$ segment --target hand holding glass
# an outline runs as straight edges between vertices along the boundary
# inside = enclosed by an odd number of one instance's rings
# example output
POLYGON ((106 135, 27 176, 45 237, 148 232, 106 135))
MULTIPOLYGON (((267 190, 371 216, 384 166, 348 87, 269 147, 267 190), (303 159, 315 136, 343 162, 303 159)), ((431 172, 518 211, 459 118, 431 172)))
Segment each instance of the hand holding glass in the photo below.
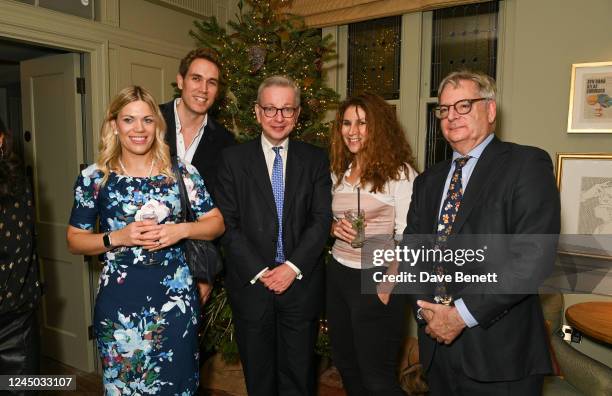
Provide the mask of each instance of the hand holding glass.
POLYGON ((351 245, 354 248, 358 248, 362 247, 365 241, 365 210, 350 209, 345 211, 344 215, 346 220, 350 222, 352 227, 357 233, 354 239, 352 240, 351 245))
MULTIPOLYGON (((147 221, 154 221, 157 225, 158 223, 158 216, 153 212, 149 212, 147 213, 143 213, 141 217, 143 221, 149 220, 147 221)), ((145 264, 152 265, 156 264, 156 260, 154 258, 154 253, 148 253, 147 256, 148 256, 147 260, 145 264)))

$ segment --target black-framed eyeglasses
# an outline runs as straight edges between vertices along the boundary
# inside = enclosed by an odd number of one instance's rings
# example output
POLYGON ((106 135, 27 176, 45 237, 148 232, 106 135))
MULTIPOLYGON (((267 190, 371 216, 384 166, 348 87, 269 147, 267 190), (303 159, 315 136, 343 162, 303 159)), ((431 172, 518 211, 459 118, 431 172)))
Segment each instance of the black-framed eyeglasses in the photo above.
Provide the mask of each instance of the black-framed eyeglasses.
POLYGON ((451 105, 439 105, 434 108, 434 115, 439 119, 444 119, 448 117, 451 106, 458 114, 463 115, 468 114, 472 109, 474 103, 484 100, 488 100, 490 98, 476 98, 474 99, 463 99, 458 101, 451 105))
POLYGON ((275 117, 278 113, 280 111, 283 118, 292 118, 296 113, 298 107, 289 107, 277 108, 273 106, 262 106, 257 104, 263 111, 264 115, 269 118, 275 117))

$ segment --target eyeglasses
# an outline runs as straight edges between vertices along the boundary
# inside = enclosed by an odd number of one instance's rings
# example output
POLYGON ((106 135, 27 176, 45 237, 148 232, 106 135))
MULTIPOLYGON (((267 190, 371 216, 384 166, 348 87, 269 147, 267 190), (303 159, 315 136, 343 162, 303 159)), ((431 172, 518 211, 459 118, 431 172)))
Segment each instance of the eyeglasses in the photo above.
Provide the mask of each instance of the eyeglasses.
POLYGON ((451 106, 458 114, 463 115, 468 114, 472 109, 473 103, 475 103, 484 100, 489 100, 489 98, 477 98, 475 99, 466 99, 460 100, 455 103, 451 105, 439 105, 434 108, 434 115, 439 119, 445 119, 448 117, 451 106))
POLYGON ((262 106, 258 104, 258 105, 262 110, 263 108, 263 112, 266 117, 271 118, 275 117, 278 113, 280 111, 283 118, 291 118, 295 115, 297 108, 295 107, 291 107, 277 108, 273 106, 262 106))

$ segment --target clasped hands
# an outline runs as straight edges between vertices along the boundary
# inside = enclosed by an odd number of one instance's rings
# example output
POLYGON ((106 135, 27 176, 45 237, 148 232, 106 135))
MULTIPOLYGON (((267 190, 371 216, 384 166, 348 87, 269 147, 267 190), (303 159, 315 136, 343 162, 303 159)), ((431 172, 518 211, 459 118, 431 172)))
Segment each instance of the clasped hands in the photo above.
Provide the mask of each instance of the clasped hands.
POLYGON ((173 223, 158 224, 154 221, 150 220, 144 220, 142 221, 136 221, 129 224, 120 230, 115 231, 112 235, 113 243, 117 246, 140 246, 150 251, 156 251, 173 245, 188 235, 188 223, 171 224, 173 223))
POLYGON ((281 294, 285 292, 293 282, 297 276, 296 272, 287 264, 285 263, 270 270, 266 270, 259 279, 264 285, 268 289, 276 294, 281 294))
MULTIPOLYGON (((154 221, 150 220, 132 222, 122 229, 114 232, 112 236, 113 242, 116 246, 140 246, 150 251, 156 251, 173 245, 188 236, 187 223, 171 224, 173 223, 158 224, 154 221)), ((199 281, 196 283, 200 299, 200 304, 204 305, 211 293, 212 286, 205 282, 199 281)))
POLYGON ((456 307, 432 303, 421 300, 417 300, 417 304, 421 309, 420 315, 427 323, 425 330, 426 334, 440 343, 451 344, 466 326, 456 307))

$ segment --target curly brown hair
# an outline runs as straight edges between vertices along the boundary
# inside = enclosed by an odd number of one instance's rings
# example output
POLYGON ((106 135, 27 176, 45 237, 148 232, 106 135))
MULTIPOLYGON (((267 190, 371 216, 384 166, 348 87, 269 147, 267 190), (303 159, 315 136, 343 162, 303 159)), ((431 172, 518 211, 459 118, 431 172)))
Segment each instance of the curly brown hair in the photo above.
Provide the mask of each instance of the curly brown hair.
POLYGON ((383 192, 385 183, 391 180, 399 180, 403 172, 407 176, 409 172, 408 165, 416 170, 416 165, 412 150, 406 138, 404 131, 397 118, 395 108, 387 103, 381 96, 371 93, 365 92, 359 95, 351 97, 342 102, 338 109, 332 130, 331 141, 331 171, 337 178, 337 185, 341 182, 343 175, 356 157, 346 146, 342 135, 342 123, 345 111, 350 107, 354 106, 360 108, 364 111, 367 125, 367 137, 359 154, 361 170, 361 185, 371 184, 371 193, 383 192))

